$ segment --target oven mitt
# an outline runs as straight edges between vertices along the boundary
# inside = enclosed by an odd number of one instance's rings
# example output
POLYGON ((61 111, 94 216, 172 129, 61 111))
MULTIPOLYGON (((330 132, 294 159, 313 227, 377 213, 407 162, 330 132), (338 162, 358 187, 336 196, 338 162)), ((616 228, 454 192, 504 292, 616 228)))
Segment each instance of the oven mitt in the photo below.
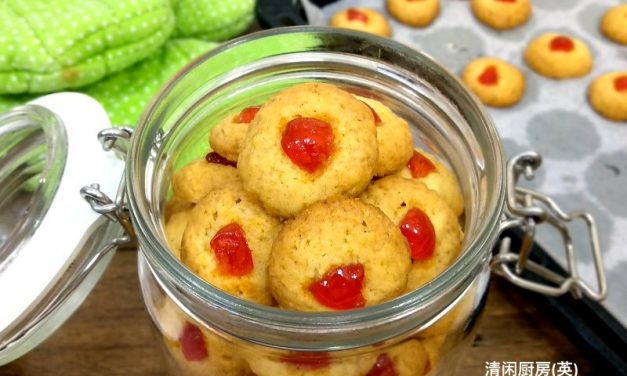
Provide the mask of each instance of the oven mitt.
POLYGON ((121 70, 143 59, 161 47, 174 29, 174 14, 169 0, 1 0, 0 5, 0 94, 45 93, 80 87, 98 81, 107 75, 121 70))
POLYGON ((164 47, 150 56, 145 60, 136 64, 131 67, 89 87, 85 88, 84 92, 94 98, 105 107, 112 123, 116 126, 126 125, 134 127, 143 110, 147 107, 148 103, 162 85, 184 66, 217 45, 216 43, 193 39, 172 39, 166 43, 164 47))
POLYGON ((175 36, 197 38, 214 41, 224 41, 240 34, 247 30, 251 24, 254 18, 254 12, 255 0, 173 0, 173 6, 176 18, 176 25, 175 36))

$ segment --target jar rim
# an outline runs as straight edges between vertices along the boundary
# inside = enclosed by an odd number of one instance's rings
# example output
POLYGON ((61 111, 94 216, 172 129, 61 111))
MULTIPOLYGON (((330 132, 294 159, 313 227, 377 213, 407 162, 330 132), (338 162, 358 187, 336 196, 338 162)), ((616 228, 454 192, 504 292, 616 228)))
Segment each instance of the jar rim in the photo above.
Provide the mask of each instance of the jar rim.
MULTIPOLYGON (((484 109, 455 76, 426 54, 391 40, 359 32, 321 27, 299 26, 257 32, 233 40, 220 46, 197 59, 184 68, 165 85, 153 99, 140 118, 128 152, 125 176, 130 207, 141 250, 153 273, 168 292, 185 290, 204 303, 212 305, 261 329, 288 330, 298 327, 299 331, 321 331, 343 333, 363 327, 372 327, 383 323, 406 318, 408 312, 428 309, 431 301, 442 294, 453 293, 457 296, 469 285, 476 267, 487 259, 498 234, 504 202, 505 169, 500 141, 495 127, 484 109), (410 59, 426 65, 444 79, 442 85, 450 85, 461 98, 465 107, 460 111, 471 111, 480 122, 478 126, 484 128, 488 137, 495 169, 492 181, 488 182, 495 192, 486 204, 475 236, 452 265, 425 286, 390 301, 366 308, 337 312, 295 312, 261 305, 237 298, 205 282, 189 270, 174 257, 162 239, 159 223, 149 220, 151 213, 150 203, 146 196, 144 160, 148 143, 135 142, 151 132, 152 121, 159 115, 154 112, 159 105, 191 71, 205 62, 237 46, 262 39, 291 34, 296 35, 330 35, 358 39, 368 43, 397 51, 410 59)), ((290 347, 264 338, 257 341, 279 347, 290 347)), ((190 308, 189 314, 194 318, 197 312, 190 308)), ((373 338, 372 342, 379 342, 379 338, 373 338)), ((298 343, 301 348, 306 343, 298 343)), ((228 332, 229 328, 220 328, 228 332)))

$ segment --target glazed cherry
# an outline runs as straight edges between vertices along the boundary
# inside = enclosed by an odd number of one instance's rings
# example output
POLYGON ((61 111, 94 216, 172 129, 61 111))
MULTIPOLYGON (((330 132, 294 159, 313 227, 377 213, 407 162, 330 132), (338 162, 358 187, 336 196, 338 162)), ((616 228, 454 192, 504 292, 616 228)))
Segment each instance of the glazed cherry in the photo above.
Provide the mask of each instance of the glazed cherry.
POLYGON ((329 366, 330 362, 330 358, 328 353, 320 352, 301 352, 297 353, 293 353, 280 357, 281 362, 293 365, 300 369, 313 370, 321 369, 329 366))
POLYGON ((407 166, 413 178, 420 178, 424 177, 428 175, 436 170, 435 166, 430 160, 420 153, 415 150, 413 154, 409 161, 407 166))
POLYGON ((552 51, 569 52, 573 50, 574 48, 574 43, 571 38, 564 36, 558 36, 554 38, 553 38, 550 43, 550 48, 552 51))
POLYGON ((231 223, 220 229, 211 240, 210 244, 218 263, 217 269, 219 273, 231 276, 243 276, 252 272, 254 266, 251 251, 247 243, 244 231, 238 223, 231 223))
POLYGON ((378 126, 380 125, 382 120, 381 119, 376 111, 367 103, 362 101, 371 111, 374 118, 375 125, 378 126))
POLYGON ((619 92, 623 92, 627 91, 627 76, 620 76, 614 79, 614 86, 615 90, 619 92))
POLYGON ((205 156, 205 160, 209 163, 219 164, 222 165, 234 167, 237 167, 237 163, 229 160, 224 157, 221 155, 215 152, 210 152, 205 156))
POLYGON ((317 301, 321 304, 327 307, 338 310, 344 310, 364 307, 365 301, 362 292, 363 282, 365 274, 363 265, 359 264, 350 264, 334 268, 329 271, 320 279, 315 281, 310 285, 309 289, 317 301))
POLYGON ((282 148, 290 160, 300 168, 310 173, 314 173, 321 168, 330 156, 333 150, 333 144, 334 138, 332 128, 327 122, 313 118, 297 118, 288 122, 281 140, 281 144, 282 148))
POLYGON ((375 363, 366 376, 399 376, 395 369, 392 361, 388 355, 385 353, 378 356, 375 363))
POLYGON ((186 360, 191 361, 199 361, 208 357, 208 353, 205 342, 204 336, 198 327, 188 322, 186 322, 179 340, 181 346, 181 350, 186 360))
POLYGON ((492 86, 497 84, 498 82, 498 72, 496 66, 492 65, 488 65, 484 70, 478 79, 481 84, 488 86, 492 86))
POLYGON ((233 120, 236 123, 244 123, 249 124, 247 123, 253 122, 252 121, 260 109, 262 107, 258 106, 252 106, 244 109, 237 115, 235 117, 233 120))
POLYGON ((350 21, 359 21, 364 23, 368 23, 368 15, 363 12, 357 9, 353 8, 349 8, 347 11, 347 19, 350 21))
POLYGON ((434 254, 436 240, 436 236, 434 228, 428 216, 421 210, 417 208, 411 208, 400 223, 400 230, 407 240, 410 247, 412 261, 421 261, 429 259, 434 254))

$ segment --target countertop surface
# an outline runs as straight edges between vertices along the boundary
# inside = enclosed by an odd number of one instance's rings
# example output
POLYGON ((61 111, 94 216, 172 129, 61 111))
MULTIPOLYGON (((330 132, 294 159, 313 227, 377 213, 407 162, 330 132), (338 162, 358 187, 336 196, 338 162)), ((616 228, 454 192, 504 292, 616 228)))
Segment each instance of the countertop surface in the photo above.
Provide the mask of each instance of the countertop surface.
MULTIPOLYGON (((0 369, 0 376, 19 375, 45 376, 104 375, 110 376, 157 375, 166 375, 164 363, 141 298, 136 268, 136 253, 132 251, 120 251, 114 258, 103 278, 81 307, 53 336, 32 352, 0 369)), ((594 374, 589 360, 585 358, 551 322, 514 287, 497 277, 493 277, 489 298, 474 341, 461 363, 457 375, 486 375, 486 362, 525 361, 577 362, 580 376, 594 374)))

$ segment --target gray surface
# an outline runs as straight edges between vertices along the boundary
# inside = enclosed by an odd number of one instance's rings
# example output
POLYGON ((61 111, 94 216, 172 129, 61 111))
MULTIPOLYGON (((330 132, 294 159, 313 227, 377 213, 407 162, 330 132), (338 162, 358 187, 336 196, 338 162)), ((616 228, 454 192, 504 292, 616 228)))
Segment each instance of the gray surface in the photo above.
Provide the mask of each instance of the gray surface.
MULTIPOLYGON (((431 55, 456 74, 473 58, 481 56, 495 56, 511 62, 521 68, 526 76, 528 88, 522 101, 512 109, 489 109, 504 142, 506 153, 510 156, 520 151, 534 149, 542 152, 545 160, 538 180, 527 185, 553 196, 568 210, 582 209, 592 212, 598 220, 610 290, 605 306, 627 326, 627 248, 627 124, 608 121, 595 113, 587 103, 586 90, 592 79, 605 72, 617 70, 627 70, 627 47, 617 45, 604 38, 598 29, 599 19, 606 8, 621 3, 615 0, 533 0, 533 16, 527 24, 510 31, 498 32, 479 23, 472 15, 468 1, 443 0, 441 13, 434 23, 426 28, 418 29, 402 25, 389 17, 395 39, 431 55), (594 71, 582 78, 560 81, 545 78, 534 73, 524 64, 522 54, 525 47, 532 38, 546 31, 567 32, 582 39, 589 44, 595 58, 594 71)), ((333 13, 351 6, 366 6, 386 13, 383 0, 343 0, 324 8, 317 23, 325 24, 333 13)), ((594 271, 590 254, 585 242, 580 239, 576 241, 582 276, 594 282, 594 271)), ((564 262, 561 240, 546 230, 540 230, 539 241, 559 261, 564 262)), ((574 232, 581 235, 582 228, 575 225, 574 232)))

